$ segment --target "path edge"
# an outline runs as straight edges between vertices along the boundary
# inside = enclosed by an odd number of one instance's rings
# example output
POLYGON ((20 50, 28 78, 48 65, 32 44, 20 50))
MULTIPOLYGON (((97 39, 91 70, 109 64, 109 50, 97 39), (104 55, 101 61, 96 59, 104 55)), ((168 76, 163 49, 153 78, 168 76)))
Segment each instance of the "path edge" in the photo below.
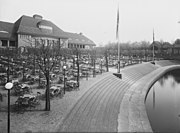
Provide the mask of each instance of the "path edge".
POLYGON ((145 104, 145 100, 148 93, 152 85, 161 77, 167 72, 176 69, 180 69, 180 65, 173 65, 169 66, 161 67, 153 71, 147 75, 143 77, 137 81, 128 89, 124 95, 119 111, 118 118, 118 132, 153 132, 147 114, 145 104))

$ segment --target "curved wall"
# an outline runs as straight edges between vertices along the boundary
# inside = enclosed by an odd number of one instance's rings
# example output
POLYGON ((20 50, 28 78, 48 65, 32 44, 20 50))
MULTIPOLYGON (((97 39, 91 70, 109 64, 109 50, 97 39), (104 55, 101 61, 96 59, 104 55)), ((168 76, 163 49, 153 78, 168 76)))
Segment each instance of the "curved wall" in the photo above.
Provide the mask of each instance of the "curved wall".
POLYGON ((153 84, 161 77, 167 72, 176 69, 180 69, 180 65, 171 65, 173 66, 169 66, 161 67, 155 70, 149 74, 140 79, 129 88, 125 94, 122 101, 119 113, 118 120, 118 132, 153 132, 147 115, 145 104, 145 100, 150 89, 153 84))

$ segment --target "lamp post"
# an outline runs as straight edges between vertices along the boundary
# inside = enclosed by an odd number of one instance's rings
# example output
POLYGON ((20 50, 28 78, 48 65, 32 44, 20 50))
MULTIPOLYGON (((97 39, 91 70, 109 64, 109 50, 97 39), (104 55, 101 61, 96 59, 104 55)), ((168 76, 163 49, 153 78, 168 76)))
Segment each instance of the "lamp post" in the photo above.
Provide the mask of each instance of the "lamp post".
POLYGON ((153 31, 153 62, 154 64, 154 59, 155 55, 154 48, 155 39, 154 32, 154 28, 153 31))
POLYGON ((65 77, 66 65, 63 66, 64 76, 64 95, 65 93, 65 88, 66 86, 65 79, 66 81, 65 77))
POLYGON ((12 89, 13 85, 11 82, 7 82, 9 83, 6 83, 5 87, 8 91, 8 113, 7 126, 7 132, 10 133, 10 89, 12 89))

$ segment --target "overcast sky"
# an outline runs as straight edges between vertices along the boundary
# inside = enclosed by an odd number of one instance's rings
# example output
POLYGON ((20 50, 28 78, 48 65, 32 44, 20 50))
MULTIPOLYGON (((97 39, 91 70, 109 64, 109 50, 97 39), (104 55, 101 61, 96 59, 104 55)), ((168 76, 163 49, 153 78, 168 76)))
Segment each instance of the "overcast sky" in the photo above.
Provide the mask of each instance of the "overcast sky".
POLYGON ((155 35, 155 40, 160 41, 160 40, 172 42, 176 39, 180 37, 180 23, 177 22, 180 21, 180 0, 0 0, 0 21, 14 22, 23 15, 34 16, 32 15, 37 14, 42 15, 44 19, 52 21, 55 24, 60 28, 65 31, 76 33, 80 33, 81 32, 90 39, 94 41, 97 45, 115 41, 116 24, 117 18, 117 14, 118 2, 119 4, 120 17, 119 30, 119 34, 120 42, 135 41, 152 41, 152 33, 154 27, 155 35))

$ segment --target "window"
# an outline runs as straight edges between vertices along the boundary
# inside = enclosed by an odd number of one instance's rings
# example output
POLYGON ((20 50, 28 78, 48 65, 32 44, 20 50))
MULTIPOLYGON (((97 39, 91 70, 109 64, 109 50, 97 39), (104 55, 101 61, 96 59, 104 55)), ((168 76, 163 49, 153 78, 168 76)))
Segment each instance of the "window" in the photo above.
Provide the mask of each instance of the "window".
POLYGON ((53 45, 53 40, 49 40, 49 44, 52 45, 53 45))
POLYGON ((60 45, 58 43, 58 40, 54 40, 54 42, 56 45, 60 45))
POLYGON ((44 29, 51 30, 51 32, 53 28, 49 26, 41 25, 39 25, 40 30, 41 29, 44 29))
POLYGON ((41 43, 39 38, 38 40, 37 38, 37 44, 39 45, 41 43))
POLYGON ((28 35, 19 34, 19 37, 22 39, 31 39, 31 37, 32 36, 28 35))
POLYGON ((16 45, 15 46, 15 41, 10 41, 9 47, 10 46, 11 47, 15 47, 16 45))
POLYGON ((2 42, 2 46, 7 47, 8 45, 8 44, 7 40, 1 40, 2 42))
POLYGON ((85 48, 85 45, 83 45, 83 48, 85 48))
POLYGON ((45 40, 48 42, 44 45, 47 46, 51 43, 50 42, 49 40, 45 40))
POLYGON ((52 45, 55 45, 55 40, 52 40, 52 45))
POLYGON ((45 41, 46 40, 42 39, 42 44, 45 45, 45 41))
POLYGON ((60 41, 55 42, 59 45, 60 43, 59 44, 60 41))
POLYGON ((35 39, 35 45, 39 44, 38 43, 38 39, 35 39))

